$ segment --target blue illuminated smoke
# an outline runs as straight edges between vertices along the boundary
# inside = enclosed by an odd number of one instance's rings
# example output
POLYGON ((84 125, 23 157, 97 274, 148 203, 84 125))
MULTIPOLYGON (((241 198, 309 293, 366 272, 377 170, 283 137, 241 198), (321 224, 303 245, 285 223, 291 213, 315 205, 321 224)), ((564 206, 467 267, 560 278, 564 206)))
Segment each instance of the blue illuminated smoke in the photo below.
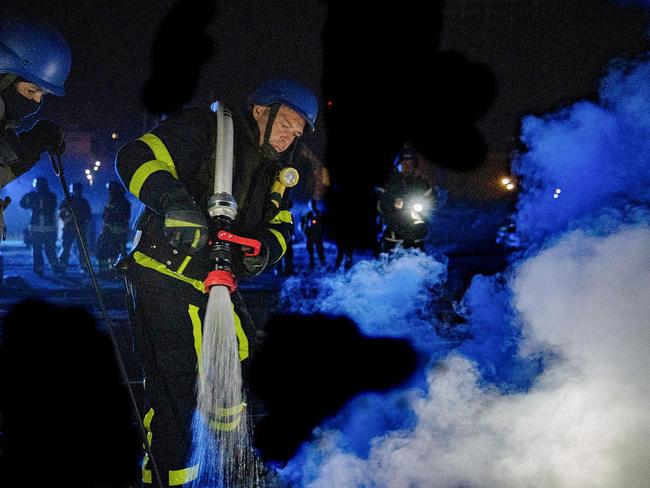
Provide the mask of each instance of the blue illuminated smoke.
POLYGON ((650 436, 649 401, 650 313, 650 210, 650 61, 645 57, 637 60, 612 62, 602 82, 598 102, 581 101, 556 113, 523 119, 522 138, 528 149, 516 162, 523 188, 515 217, 520 231, 533 243, 526 257, 498 276, 476 276, 459 306, 472 338, 453 342, 435 334, 440 329, 429 303, 445 279, 444 266, 427 256, 411 253, 358 264, 349 272, 326 277, 320 283, 290 279, 283 291, 299 311, 349 315, 367 335, 408 337, 429 360, 421 374, 405 388, 388 394, 364 395, 353 400, 339 415, 325 423, 280 474, 294 487, 487 487, 592 487, 647 486, 650 470, 647 440, 650 436))
POLYGON ((584 219, 593 219, 596 214, 603 213, 603 219, 598 226, 605 231, 616 221, 622 220, 637 205, 648 201, 650 196, 650 174, 648 162, 650 154, 650 120, 647 113, 650 106, 650 62, 645 58, 635 64, 621 60, 612 62, 600 88, 599 102, 581 101, 556 113, 540 117, 531 116, 524 118, 522 126, 522 140, 529 150, 519 158, 516 167, 524 189, 517 206, 517 227, 530 241, 538 243, 555 234, 584 225, 584 219))

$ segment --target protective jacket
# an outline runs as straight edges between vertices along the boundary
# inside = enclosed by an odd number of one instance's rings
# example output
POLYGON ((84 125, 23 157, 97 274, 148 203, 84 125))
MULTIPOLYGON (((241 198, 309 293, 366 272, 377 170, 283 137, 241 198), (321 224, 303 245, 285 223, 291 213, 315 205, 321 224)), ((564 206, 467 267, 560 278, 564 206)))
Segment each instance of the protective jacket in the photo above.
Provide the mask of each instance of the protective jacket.
MULTIPOLYGON (((136 229, 141 232, 133 257, 140 266, 183 282, 203 293, 203 280, 212 268, 207 247, 194 254, 172 246, 164 233, 164 209, 160 208, 160 202, 180 185, 188 191, 208 219, 207 202, 212 193, 216 131, 215 115, 208 110, 197 108, 186 108, 163 122, 157 128, 121 149, 117 157, 116 168, 126 188, 146 205, 136 225, 136 229)), ((257 129, 252 118, 243 115, 235 118, 235 153, 233 183, 233 195, 238 205, 238 213, 232 230, 235 234, 260 240, 269 249, 269 264, 277 262, 285 252, 292 232, 293 221, 289 210, 275 207, 270 201, 269 196, 272 184, 282 163, 265 159, 257 144, 257 129)), ((245 279, 246 275, 241 266, 237 266, 239 254, 235 252, 236 278, 245 279)))
POLYGON ((3 119, 0 123, 2 129, 0 132, 0 189, 12 181, 32 168, 37 163, 40 158, 40 151, 25 140, 26 131, 18 135, 13 127, 5 127, 5 122, 3 119))
POLYGON ((32 233, 37 232, 55 232, 57 228, 55 218, 57 206, 57 199, 55 194, 48 190, 43 192, 36 191, 32 191, 24 195, 20 201, 20 206, 31 211, 31 217, 30 221, 32 233))
MULTIPOLYGON (((145 205, 136 225, 138 231, 130 258, 130 273, 135 293, 135 342, 144 364, 147 398, 150 408, 145 416, 145 426, 151 434, 151 445, 165 486, 182 485, 196 478, 200 466, 189 464, 188 457, 191 443, 190 426, 195 407, 195 380, 202 339, 202 322, 207 302, 203 281, 213 267, 207 246, 197 251, 172 246, 164 232, 165 206, 167 197, 185 189, 208 220, 207 203, 212 193, 216 142, 216 117, 211 111, 196 108, 186 108, 167 119, 150 132, 123 147, 117 155, 116 169, 125 187, 145 205)), ((267 160, 258 146, 259 132, 252 116, 234 116, 234 144, 233 195, 238 204, 238 214, 231 231, 239 236, 257 238, 269 249, 269 264, 279 260, 287 248, 293 225, 290 211, 272 204, 269 193, 282 162, 267 160)), ((240 358, 244 372, 256 340, 255 330, 239 293, 231 294, 240 358)), ((233 246, 234 273, 238 281, 245 277, 240 252, 233 246)), ((217 430, 228 430, 235 427, 242 418, 237 414, 217 430)), ((145 461, 143 483, 152 483, 152 474, 145 461)))

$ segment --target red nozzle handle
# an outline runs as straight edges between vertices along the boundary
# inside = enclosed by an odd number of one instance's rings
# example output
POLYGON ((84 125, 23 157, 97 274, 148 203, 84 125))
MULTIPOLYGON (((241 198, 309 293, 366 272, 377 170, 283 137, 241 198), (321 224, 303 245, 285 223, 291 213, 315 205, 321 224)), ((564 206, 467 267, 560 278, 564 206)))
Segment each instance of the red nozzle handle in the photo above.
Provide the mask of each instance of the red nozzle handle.
POLYGON ((206 292, 209 292, 210 288, 215 285, 224 286, 228 288, 230 293, 233 293, 235 291, 237 286, 233 276, 230 272, 222 270, 214 270, 209 272, 207 277, 204 281, 204 285, 206 292))
POLYGON ((241 237, 226 231, 220 230, 217 234, 217 238, 223 241, 229 242, 237 244, 251 248, 253 251, 244 253, 245 256, 255 256, 259 255, 261 247, 261 242, 257 240, 248 238, 241 237))

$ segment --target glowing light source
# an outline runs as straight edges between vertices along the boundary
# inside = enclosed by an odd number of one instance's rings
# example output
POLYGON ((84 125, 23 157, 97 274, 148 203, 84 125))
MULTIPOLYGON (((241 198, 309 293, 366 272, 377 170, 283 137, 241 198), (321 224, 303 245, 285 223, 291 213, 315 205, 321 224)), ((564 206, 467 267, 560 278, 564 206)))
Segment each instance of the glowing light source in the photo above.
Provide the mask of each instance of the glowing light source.
POLYGON ((413 210, 417 212, 421 212, 423 209, 423 205, 419 203, 417 203, 413 205, 413 210))
POLYGON ((505 186, 511 184, 511 179, 507 177, 505 177, 501 179, 501 183, 505 186))
POLYGON ((513 190, 515 186, 514 185, 513 183, 508 183, 506 186, 507 189, 509 190, 513 190))
POLYGON ((87 174, 86 177, 88 180, 92 180, 93 178, 94 177, 90 174, 87 174))
POLYGON ((115 132, 114 132, 111 134, 111 138, 114 140, 118 139, 118 134, 115 132))
POLYGON ((86 169, 85 172, 86 175, 89 175, 90 174, 90 170, 88 169, 86 169))
POLYGON ((102 164, 101 163, 100 161, 95 161, 95 166, 98 167, 102 164))
POLYGON ((558 187, 555 191, 556 194, 560 194, 561 193, 561 189, 559 188, 558 187))
POLYGON ((559 194, 555 193, 553 195, 554 200, 555 199, 559 198, 559 194))

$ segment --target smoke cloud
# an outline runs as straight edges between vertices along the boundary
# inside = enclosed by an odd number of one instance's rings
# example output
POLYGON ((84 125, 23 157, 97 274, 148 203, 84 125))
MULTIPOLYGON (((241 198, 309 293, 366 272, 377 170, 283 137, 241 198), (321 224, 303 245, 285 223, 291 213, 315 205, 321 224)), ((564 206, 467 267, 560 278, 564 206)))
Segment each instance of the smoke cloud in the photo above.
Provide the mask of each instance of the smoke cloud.
POLYGON ((600 103, 581 101, 553 115, 525 118, 521 135, 529 150, 519 158, 517 169, 524 183, 516 217, 521 232, 540 243, 523 259, 498 276, 476 276, 461 303, 471 337, 459 343, 436 336, 437 325, 429 301, 445 277, 444 266, 423 254, 411 253, 358 264, 348 273, 325 278, 320 286, 292 281, 285 290, 307 312, 344 313, 356 321, 367 335, 408 335, 429 359, 419 379, 400 392, 360 396, 314 434, 314 438, 281 472, 291 485, 315 488, 337 486, 396 487, 645 487, 650 476, 650 418, 646 412, 650 399, 650 303, 646 294, 650 286, 650 145, 650 64, 647 59, 612 62, 601 85, 600 103))
POLYGON ((622 60, 612 61, 600 88, 600 103, 581 101, 556 113, 541 117, 525 117, 522 124, 522 140, 529 150, 517 162, 516 169, 523 183, 524 192, 518 201, 517 228, 533 242, 538 242, 553 234, 578 226, 593 225, 581 221, 602 209, 627 213, 630 207, 650 199, 650 172, 647 164, 650 153, 650 86, 647 82, 650 76, 650 63, 647 58, 635 64, 622 60))

